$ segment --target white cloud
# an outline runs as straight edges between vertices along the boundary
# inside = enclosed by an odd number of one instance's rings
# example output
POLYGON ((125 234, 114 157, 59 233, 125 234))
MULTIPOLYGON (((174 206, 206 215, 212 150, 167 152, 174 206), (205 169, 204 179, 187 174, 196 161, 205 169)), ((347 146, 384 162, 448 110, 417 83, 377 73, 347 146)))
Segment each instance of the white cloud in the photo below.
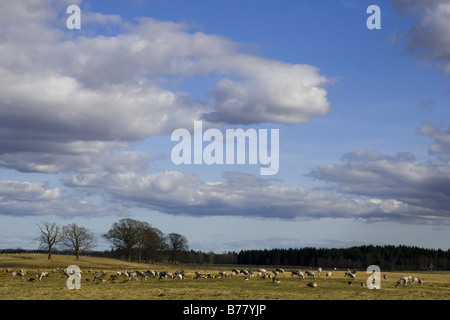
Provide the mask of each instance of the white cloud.
MULTIPOLYGON (((435 223, 449 220, 448 165, 441 163, 431 165, 417 163, 410 153, 387 157, 375 152, 355 152, 348 155, 343 165, 331 165, 317 168, 311 173, 316 178, 336 183, 339 194, 310 191, 297 186, 278 187, 258 177, 235 173, 226 173, 223 181, 202 181, 197 176, 171 171, 150 174, 147 170, 151 155, 131 150, 131 145, 150 136, 168 133, 173 129, 191 127, 194 120, 236 124, 280 123, 291 124, 307 122, 311 117, 326 114, 330 109, 325 87, 329 80, 314 66, 288 63, 241 53, 238 44, 226 38, 197 31, 185 24, 140 18, 135 25, 124 21, 119 17, 84 11, 87 24, 115 25, 119 31, 113 35, 94 35, 88 29, 75 33, 57 25, 65 18, 64 2, 29 0, 4 3, 0 12, 0 51, 0 166, 18 170, 51 173, 71 173, 63 179, 67 189, 59 190, 40 185, 1 183, 0 213, 13 215, 46 214, 104 213, 107 208, 85 200, 76 191, 89 191, 122 208, 142 207, 176 215, 207 216, 228 215, 287 219, 316 219, 326 217, 348 217, 372 220, 429 221, 435 223), (179 88, 196 76, 203 77, 207 85, 201 102, 179 88), (21 192, 32 200, 26 201, 20 197, 21 192)), ((426 27, 424 31, 447 30, 447 11, 435 12, 436 8, 446 9, 443 3, 433 6, 415 2, 428 8, 426 13, 418 13, 426 27)), ((416 29, 409 33, 410 49, 425 48, 423 58, 450 62, 444 48, 438 53, 438 44, 425 42, 416 29)), ((447 152, 447 133, 425 124, 420 130, 435 140, 431 152, 442 154, 447 152)), ((440 31, 437 42, 447 48, 447 34, 440 31)), ((399 1, 401 8, 407 2, 399 1)))
POLYGON ((296 65, 240 53, 238 44, 226 38, 194 31, 187 24, 161 21, 140 17, 135 24, 124 21, 118 16, 100 14, 84 9, 82 15, 86 24, 77 32, 63 28, 67 2, 29 0, 2 4, 0 27, 3 31, 0 39, 0 165, 19 170, 51 173, 65 171, 86 171, 96 166, 89 165, 102 154, 107 154, 153 135, 166 134, 177 128, 191 126, 194 120, 208 119, 215 122, 244 123, 274 122, 286 124, 305 122, 312 116, 326 114, 329 109, 325 87, 327 80, 314 66, 296 65), (192 76, 204 77, 209 85, 204 91, 213 93, 202 101, 197 100, 189 93, 176 88, 185 81, 189 82, 192 76), (94 35, 90 26, 95 25, 116 25, 118 32, 114 35, 94 35))
POLYGON ((319 74, 317 69, 308 65, 292 65, 250 57, 240 57, 236 59, 235 65, 246 80, 233 80, 228 78, 221 79, 215 88, 216 106, 217 111, 206 115, 206 119, 216 121, 225 121, 231 123, 245 124, 265 122, 272 122, 290 124, 307 122, 311 116, 324 115, 329 111, 330 107, 326 97, 327 92, 324 87, 328 80, 319 74))
POLYGON ((60 190, 57 188, 52 189, 46 188, 42 185, 33 183, 21 183, 13 181, 0 181, 0 189, 1 199, 4 199, 5 197, 14 196, 15 200, 30 201, 48 201, 55 200, 60 198, 60 190))
POLYGON ((62 216, 66 218, 76 216, 86 215, 91 216, 101 215, 105 214, 107 209, 104 205, 99 205, 95 203, 73 197, 69 197, 62 192, 59 188, 51 188, 42 184, 23 182, 0 180, 0 214, 4 215, 19 216, 34 216, 51 215, 62 216))

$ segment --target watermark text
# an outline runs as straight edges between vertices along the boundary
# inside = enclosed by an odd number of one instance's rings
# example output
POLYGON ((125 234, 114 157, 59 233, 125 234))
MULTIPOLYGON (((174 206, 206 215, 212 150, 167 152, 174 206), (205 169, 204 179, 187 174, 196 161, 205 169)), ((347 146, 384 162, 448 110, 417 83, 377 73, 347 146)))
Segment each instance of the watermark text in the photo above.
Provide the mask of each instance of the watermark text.
POLYGON ((202 121, 195 121, 193 138, 189 130, 181 128, 173 131, 171 137, 171 141, 180 141, 173 148, 171 154, 171 159, 173 163, 177 165, 184 164, 188 165, 193 164, 205 164, 210 165, 215 164, 219 165, 226 164, 247 164, 254 165, 261 164, 260 175, 276 175, 279 169, 279 129, 270 129, 270 142, 268 135, 268 129, 262 129, 256 130, 252 128, 244 130, 240 128, 236 129, 226 129, 224 134, 219 130, 215 128, 209 128, 203 132, 203 126, 202 121), (209 142, 205 145, 202 143, 209 142))

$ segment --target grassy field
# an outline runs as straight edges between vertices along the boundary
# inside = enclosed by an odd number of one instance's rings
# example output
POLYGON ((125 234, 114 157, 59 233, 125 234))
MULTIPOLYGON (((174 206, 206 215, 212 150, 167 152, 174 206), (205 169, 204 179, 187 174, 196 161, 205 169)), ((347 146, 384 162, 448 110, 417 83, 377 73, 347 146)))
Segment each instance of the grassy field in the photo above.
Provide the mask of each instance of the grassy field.
MULTIPOLYGON (((363 270, 357 272, 357 279, 350 287, 342 269, 333 271, 332 276, 326 280, 323 273, 322 277, 317 279, 318 287, 312 289, 306 285, 310 280, 304 281, 297 277, 292 277, 288 271, 279 284, 274 284, 271 280, 255 277, 245 281, 243 276, 228 278, 216 278, 194 279, 195 272, 216 274, 220 271, 231 273, 232 266, 195 266, 153 265, 133 263, 101 258, 82 257, 77 262, 73 256, 53 255, 52 260, 48 260, 46 255, 36 254, 0 254, 0 300, 168 300, 330 300, 450 300, 450 272, 388 272, 388 281, 381 281, 381 290, 370 290, 361 286, 369 275, 363 270), (105 271, 108 275, 125 270, 137 270, 144 271, 150 268, 157 271, 165 271, 173 272, 182 267, 187 274, 183 280, 169 279, 159 280, 150 277, 144 281, 127 280, 123 277, 115 281, 93 282, 95 271, 105 271), (81 290, 69 290, 66 285, 66 276, 60 271, 52 272, 56 268, 66 269, 70 265, 78 265, 82 271, 81 290), (39 281, 24 281, 18 276, 11 280, 11 274, 5 271, 9 268, 17 271, 21 268, 29 272, 26 277, 36 277, 38 270, 51 272, 49 276, 39 281), (395 284, 400 277, 409 275, 416 276, 424 279, 424 288, 419 285, 395 288, 395 284)), ((264 267, 269 271, 275 269, 270 267, 264 267)), ((287 271, 295 268, 284 268, 287 271)))

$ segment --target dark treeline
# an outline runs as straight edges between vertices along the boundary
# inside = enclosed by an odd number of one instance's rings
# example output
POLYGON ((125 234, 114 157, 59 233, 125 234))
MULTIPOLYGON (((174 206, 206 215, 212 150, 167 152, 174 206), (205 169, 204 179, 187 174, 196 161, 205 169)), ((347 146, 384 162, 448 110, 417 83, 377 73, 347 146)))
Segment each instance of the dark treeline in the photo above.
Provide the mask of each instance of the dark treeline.
POLYGON ((160 262, 178 264, 206 264, 229 265, 266 266, 285 266, 305 268, 344 269, 349 268, 364 269, 371 265, 377 265, 384 271, 403 270, 425 270, 429 269, 436 270, 450 270, 450 250, 430 249, 402 245, 398 246, 389 245, 381 246, 367 245, 344 248, 320 248, 308 247, 302 248, 251 250, 231 251, 219 253, 190 250, 188 244, 188 239, 183 235, 176 233, 165 234, 148 223, 128 218, 124 218, 112 224, 111 228, 101 236, 110 242, 112 250, 98 251, 91 250, 95 245, 95 236, 87 229, 73 224, 61 227, 54 223, 44 221, 39 226, 39 250, 8 249, 0 250, 0 253, 46 252, 51 260, 51 253, 68 254, 76 254, 77 260, 80 255, 101 257, 147 263, 160 262))
MULTIPOLYGON (((184 250, 179 253, 176 262, 178 264, 205 264, 255 266, 297 266, 303 268, 314 268, 321 267, 325 269, 344 268, 365 269, 371 265, 378 265, 382 271, 409 270, 427 270, 428 267, 432 266, 431 270, 450 270, 450 250, 444 251, 440 249, 428 249, 411 246, 378 246, 368 245, 345 248, 314 248, 310 247, 294 249, 241 250, 239 253, 232 251, 221 253, 205 252, 193 250, 184 250)), ((172 263, 173 251, 165 249, 149 252, 145 251, 140 253, 136 247, 130 254, 123 249, 116 248, 111 250, 99 251, 88 251, 83 253, 84 256, 92 256, 152 263, 157 262, 172 263)), ((46 253, 42 250, 4 249, 0 253, 25 253, 29 252, 40 253, 46 253)), ((57 251, 54 253, 65 254, 73 254, 73 251, 57 251)))
POLYGON ((349 268, 364 269, 371 265, 377 265, 383 270, 425 270, 428 268, 434 270, 450 270, 450 250, 444 251, 440 249, 426 249, 413 246, 381 246, 365 245, 346 248, 312 248, 290 249, 254 250, 243 250, 239 252, 237 259, 237 264, 254 265, 285 265, 311 267, 321 267, 325 269, 338 268, 349 268))
MULTIPOLYGON (((305 268, 309 267, 314 268, 321 267, 325 269, 344 269, 348 268, 365 269, 371 265, 377 265, 384 271, 405 270, 427 270, 428 267, 432 266, 431 270, 450 270, 450 250, 447 251, 421 248, 413 246, 381 246, 365 245, 346 248, 318 248, 308 247, 302 248, 251 250, 242 250, 238 253, 232 251, 221 253, 206 252, 191 250, 181 252, 178 258, 178 263, 195 264, 204 264, 260 266, 296 266, 305 268)), ((168 261, 169 252, 160 252, 157 259, 151 261, 168 261)))

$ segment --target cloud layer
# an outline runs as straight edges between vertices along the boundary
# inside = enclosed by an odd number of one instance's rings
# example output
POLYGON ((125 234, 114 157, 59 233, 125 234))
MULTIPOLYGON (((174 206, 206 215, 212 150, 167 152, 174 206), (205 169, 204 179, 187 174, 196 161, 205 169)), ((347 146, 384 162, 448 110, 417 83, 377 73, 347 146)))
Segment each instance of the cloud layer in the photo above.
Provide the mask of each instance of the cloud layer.
POLYGON ((450 168, 444 167, 434 170, 418 167, 402 168, 406 163, 394 158, 390 163, 380 164, 380 157, 366 165, 362 161, 360 166, 344 165, 332 165, 315 169, 312 173, 314 177, 340 183, 337 189, 341 195, 330 192, 319 192, 307 190, 298 186, 280 187, 272 185, 269 181, 247 174, 228 172, 224 174, 224 181, 201 181, 197 176, 171 171, 145 175, 137 173, 73 175, 65 177, 65 186, 87 192, 102 190, 106 200, 128 208, 141 207, 175 215, 202 216, 235 216, 285 219, 357 218, 371 221, 399 221, 407 223, 437 224, 450 222, 450 208, 448 204, 449 192, 442 194, 449 182, 448 179, 432 180, 439 174, 448 174, 450 168), (405 180, 420 179, 414 185, 404 186, 405 180), (391 178, 391 173, 401 167, 404 171, 391 178), (428 179, 428 184, 422 185, 420 181, 428 179), (430 170, 429 176, 423 175, 425 170, 430 170))
POLYGON ((39 184, 35 183, 0 180, 0 212, 5 215, 20 216, 32 216, 55 215, 63 216, 67 218, 77 216, 92 216, 103 215, 107 213, 111 215, 112 211, 107 210, 105 205, 101 204, 97 204, 91 201, 87 201, 71 195, 71 192, 63 192, 58 188, 51 188, 43 184, 39 184))
POLYGON ((132 145, 151 136, 170 133, 174 128, 190 128, 195 119, 217 123, 270 123, 291 124, 306 122, 311 116, 327 114, 329 107, 325 86, 328 80, 313 66, 286 63, 239 52, 240 45, 226 38, 197 31, 187 24, 143 18, 124 22, 121 17, 93 12, 83 8, 81 30, 73 31, 65 28, 67 6, 73 4, 82 5, 81 1, 34 1, 5 2, 0 11, 0 52, 0 167, 26 172, 72 174, 63 180, 69 188, 62 190, 37 184, 29 184, 0 180, 1 214, 24 215, 57 214, 65 206, 84 213, 89 207, 95 215, 99 209, 93 204, 83 207, 84 202, 67 200, 82 186, 113 200, 121 207, 137 205, 172 213, 185 206, 189 207, 181 213, 191 214, 200 207, 200 214, 207 214, 209 206, 228 204, 221 214, 227 214, 228 209, 247 205, 243 199, 233 204, 233 199, 242 198, 235 192, 226 191, 231 187, 201 182, 196 177, 174 172, 150 174, 146 171, 152 155, 132 150, 132 145), (201 77, 205 88, 199 99, 183 89, 201 77), (114 36, 104 31, 114 27, 114 36))
MULTIPOLYGON (((426 122, 420 127, 419 132, 430 137, 434 140, 429 150, 431 154, 438 155, 438 161, 423 163, 417 162, 413 154, 407 153, 398 153, 394 156, 387 156, 375 151, 360 150, 354 151, 343 156, 344 163, 317 167, 310 172, 312 177, 332 183, 331 187, 341 193, 356 196, 370 197, 374 203, 391 202, 394 207, 405 207, 404 217, 398 217, 399 220, 410 220, 417 223, 421 219, 449 224, 450 220, 450 166, 448 160, 450 154, 449 141, 449 133, 434 126, 430 122, 426 122)), ((395 215, 395 210, 391 213, 395 215)))
MULTIPOLYGON (((311 171, 311 177, 331 183, 328 192, 305 189, 299 186, 278 186, 272 181, 241 173, 224 173, 222 181, 203 181, 198 176, 174 171, 148 172, 148 166, 154 157, 146 153, 133 150, 133 144, 155 135, 168 135, 175 128, 190 128, 195 120, 210 121, 208 125, 235 124, 295 124, 307 122, 312 116, 323 116, 330 111, 326 88, 329 80, 315 66, 289 63, 242 53, 239 44, 218 35, 205 34, 186 24, 143 18, 124 22, 121 17, 83 11, 84 23, 81 30, 73 32, 65 29, 65 10, 67 1, 5 1, 0 12, 0 74, 0 166, 13 170, 63 175, 61 189, 38 184, 0 180, 0 213, 9 215, 80 214, 104 214, 109 203, 119 210, 140 207, 175 215, 204 216, 234 215, 239 216, 288 219, 317 219, 325 217, 359 218, 371 221, 399 221, 413 223, 447 224, 450 216, 449 170, 449 131, 442 130, 426 122, 418 131, 434 140, 429 152, 440 161, 432 163, 417 163, 413 155, 406 153, 388 156, 375 151, 353 151, 343 157, 344 163, 318 167, 311 171), (203 91, 195 96, 187 89, 201 81, 203 91), (101 203, 82 199, 86 193, 103 199, 101 203), (103 32, 105 27, 115 27, 113 35, 103 32)), ((424 28, 413 27, 407 35, 408 49, 422 59, 439 61, 443 70, 450 70, 448 49, 448 6, 445 2, 403 1, 393 1, 398 10, 412 12, 418 16, 424 28), (432 42, 429 35, 439 29, 438 35, 432 42)))
POLYGON ((189 25, 138 17, 135 23, 122 21, 121 17, 82 10, 83 26, 79 31, 65 30, 66 6, 69 2, 43 1, 20 1, 2 4, 0 16, 0 49, 2 53, 0 60, 0 165, 21 171, 50 173, 72 171, 86 171, 107 154, 153 135, 166 134, 177 128, 191 127, 194 120, 206 120, 219 123, 255 123, 268 122, 286 124, 305 122, 312 116, 327 114, 329 107, 324 87, 328 81, 314 66, 289 64, 239 52, 239 45, 226 38, 193 30, 189 25), (184 84, 196 77, 203 78, 206 85, 201 100, 182 89, 184 84), (115 35, 93 35, 92 31, 102 30, 104 25, 113 25, 120 31, 115 35))

